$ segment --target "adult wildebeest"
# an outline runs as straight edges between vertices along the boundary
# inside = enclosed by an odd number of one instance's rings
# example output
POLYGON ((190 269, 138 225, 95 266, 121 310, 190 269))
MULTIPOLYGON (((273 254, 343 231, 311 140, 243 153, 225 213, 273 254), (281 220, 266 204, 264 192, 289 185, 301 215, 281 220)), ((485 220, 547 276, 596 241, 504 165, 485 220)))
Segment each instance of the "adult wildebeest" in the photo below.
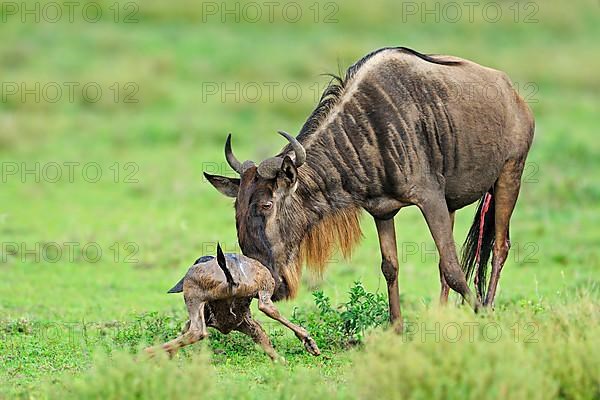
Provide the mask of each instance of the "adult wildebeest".
POLYGON ((330 84, 296 139, 282 132, 290 142, 279 154, 256 165, 252 161, 239 162, 233 154, 229 136, 224 148, 230 166, 240 174, 240 180, 206 174, 207 179, 223 194, 235 198, 236 220, 239 243, 244 254, 269 267, 278 284, 276 298, 292 297, 297 290, 303 262, 321 270, 336 241, 345 256, 361 236, 358 217, 362 208, 375 218, 382 256, 381 268, 387 282, 391 320, 401 322, 397 276, 398 272, 397 250, 393 218, 402 207, 415 204, 422 212, 431 232, 440 256, 441 301, 446 301, 450 287, 472 305, 492 305, 500 272, 509 251, 509 221, 518 196, 524 163, 533 138, 534 116, 504 73, 453 56, 425 55, 408 48, 381 48, 369 54, 348 69, 345 77, 330 84), (462 272, 457 255, 453 235, 454 211, 482 199, 466 243, 462 272), (493 250, 492 273, 486 294, 485 263, 493 250), (466 282, 472 273, 478 278, 476 298, 466 282))

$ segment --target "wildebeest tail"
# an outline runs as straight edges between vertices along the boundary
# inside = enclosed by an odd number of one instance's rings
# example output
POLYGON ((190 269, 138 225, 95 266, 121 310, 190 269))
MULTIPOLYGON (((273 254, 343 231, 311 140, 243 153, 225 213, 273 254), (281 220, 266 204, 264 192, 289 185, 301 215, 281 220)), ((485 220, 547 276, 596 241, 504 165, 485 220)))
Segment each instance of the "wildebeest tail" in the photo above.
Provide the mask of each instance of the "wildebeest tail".
POLYGON ((236 286, 237 285, 234 280, 232 275, 228 268, 227 269, 226 260, 224 254, 219 243, 217 245, 217 260, 218 264, 223 271, 225 275, 227 281, 230 287, 236 286))
POLYGON ((474 219, 462 249, 462 268, 465 273, 467 281, 474 277, 475 286, 479 298, 483 300, 486 287, 487 265, 491 255, 495 238, 495 203, 492 188, 480 199, 474 219))
POLYGON ((184 277, 173 287, 166 293, 179 293, 183 292, 183 285, 185 277, 184 277))

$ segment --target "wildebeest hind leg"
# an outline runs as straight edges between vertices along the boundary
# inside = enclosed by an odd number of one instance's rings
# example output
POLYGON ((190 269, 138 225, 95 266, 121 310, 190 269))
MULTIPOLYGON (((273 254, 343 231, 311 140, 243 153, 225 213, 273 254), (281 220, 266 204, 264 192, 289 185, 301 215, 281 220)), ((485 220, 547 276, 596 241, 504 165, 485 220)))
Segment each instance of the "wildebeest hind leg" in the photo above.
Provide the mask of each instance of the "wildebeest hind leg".
MULTIPOLYGON (((204 309, 205 303, 195 299, 187 300, 186 302, 189 314, 189 327, 186 332, 175 339, 165 343, 160 347, 169 353, 170 358, 174 356, 180 348, 190 345, 205 338, 208 334, 204 317, 204 309)), ((150 354, 154 354, 154 348, 148 348, 144 350, 150 354)))
MULTIPOLYGON (((440 261, 438 266, 439 268, 440 282, 441 286, 440 295, 440 304, 444 305, 447 304, 449 294, 449 290, 450 288, 445 279, 443 272, 441 260, 440 261)), ((452 229, 453 231, 455 213, 451 211, 450 216, 450 217, 452 229)))
POLYGON ((452 221, 443 195, 435 191, 428 191, 418 205, 424 216, 434 240, 440 256, 440 263, 443 276, 449 287, 458 292, 476 311, 480 303, 475 297, 469 288, 463 272, 460 267, 452 232, 452 221))
POLYGON ((315 356, 320 355, 320 351, 318 347, 307 331, 303 328, 290 322, 281 315, 271 300, 272 293, 265 291, 261 291, 258 293, 259 299, 259 309, 268 316, 273 319, 276 320, 294 332, 298 338, 302 341, 307 351, 315 356))
POLYGON ((493 250, 492 265, 492 269, 487 294, 483 305, 492 307, 501 271, 507 258, 510 246, 509 233, 509 222, 517 200, 520 188, 522 174, 524 166, 524 160, 515 161, 511 160, 504 165, 494 187, 495 205, 495 238, 493 250))
POLYGON ((280 358, 279 357, 272 345, 272 344, 268 336, 260 324, 251 317, 248 317, 235 329, 251 337, 254 341, 256 343, 260 345, 268 356, 274 361, 280 358))

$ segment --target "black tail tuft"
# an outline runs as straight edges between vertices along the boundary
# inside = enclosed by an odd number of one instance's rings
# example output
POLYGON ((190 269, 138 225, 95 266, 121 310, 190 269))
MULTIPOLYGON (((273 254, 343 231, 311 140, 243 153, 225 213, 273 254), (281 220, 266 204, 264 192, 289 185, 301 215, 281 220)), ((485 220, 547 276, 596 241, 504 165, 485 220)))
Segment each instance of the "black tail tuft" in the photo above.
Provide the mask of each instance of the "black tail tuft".
POLYGON ((185 277, 184 277, 172 288, 166 293, 179 293, 183 292, 183 282, 184 284, 185 277))
POLYGON ((476 290, 480 299, 484 298, 486 287, 487 266, 491 255, 495 238, 495 216, 494 207, 495 200, 491 189, 481 199, 478 205, 474 220, 462 248, 462 268, 468 282, 475 273, 476 275, 476 290), (479 250, 479 267, 477 264, 477 257, 479 241, 481 218, 486 196, 488 193, 492 196, 490 201, 489 206, 484 218, 481 246, 479 250))
POLYGON ((230 288, 237 285, 234 280, 226 264, 226 260, 220 245, 218 242, 217 247, 217 260, 218 264, 224 272, 225 276, 230 288))

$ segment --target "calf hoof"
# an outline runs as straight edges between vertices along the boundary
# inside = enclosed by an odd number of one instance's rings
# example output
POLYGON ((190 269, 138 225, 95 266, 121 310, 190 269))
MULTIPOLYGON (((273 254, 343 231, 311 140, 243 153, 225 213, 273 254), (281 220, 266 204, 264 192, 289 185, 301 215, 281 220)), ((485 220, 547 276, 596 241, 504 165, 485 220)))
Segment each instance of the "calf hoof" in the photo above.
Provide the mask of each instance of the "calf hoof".
POLYGON ((321 354, 319 349, 315 341, 309 336, 308 335, 305 339, 304 337, 303 343, 307 351, 314 356, 318 356, 321 354))

